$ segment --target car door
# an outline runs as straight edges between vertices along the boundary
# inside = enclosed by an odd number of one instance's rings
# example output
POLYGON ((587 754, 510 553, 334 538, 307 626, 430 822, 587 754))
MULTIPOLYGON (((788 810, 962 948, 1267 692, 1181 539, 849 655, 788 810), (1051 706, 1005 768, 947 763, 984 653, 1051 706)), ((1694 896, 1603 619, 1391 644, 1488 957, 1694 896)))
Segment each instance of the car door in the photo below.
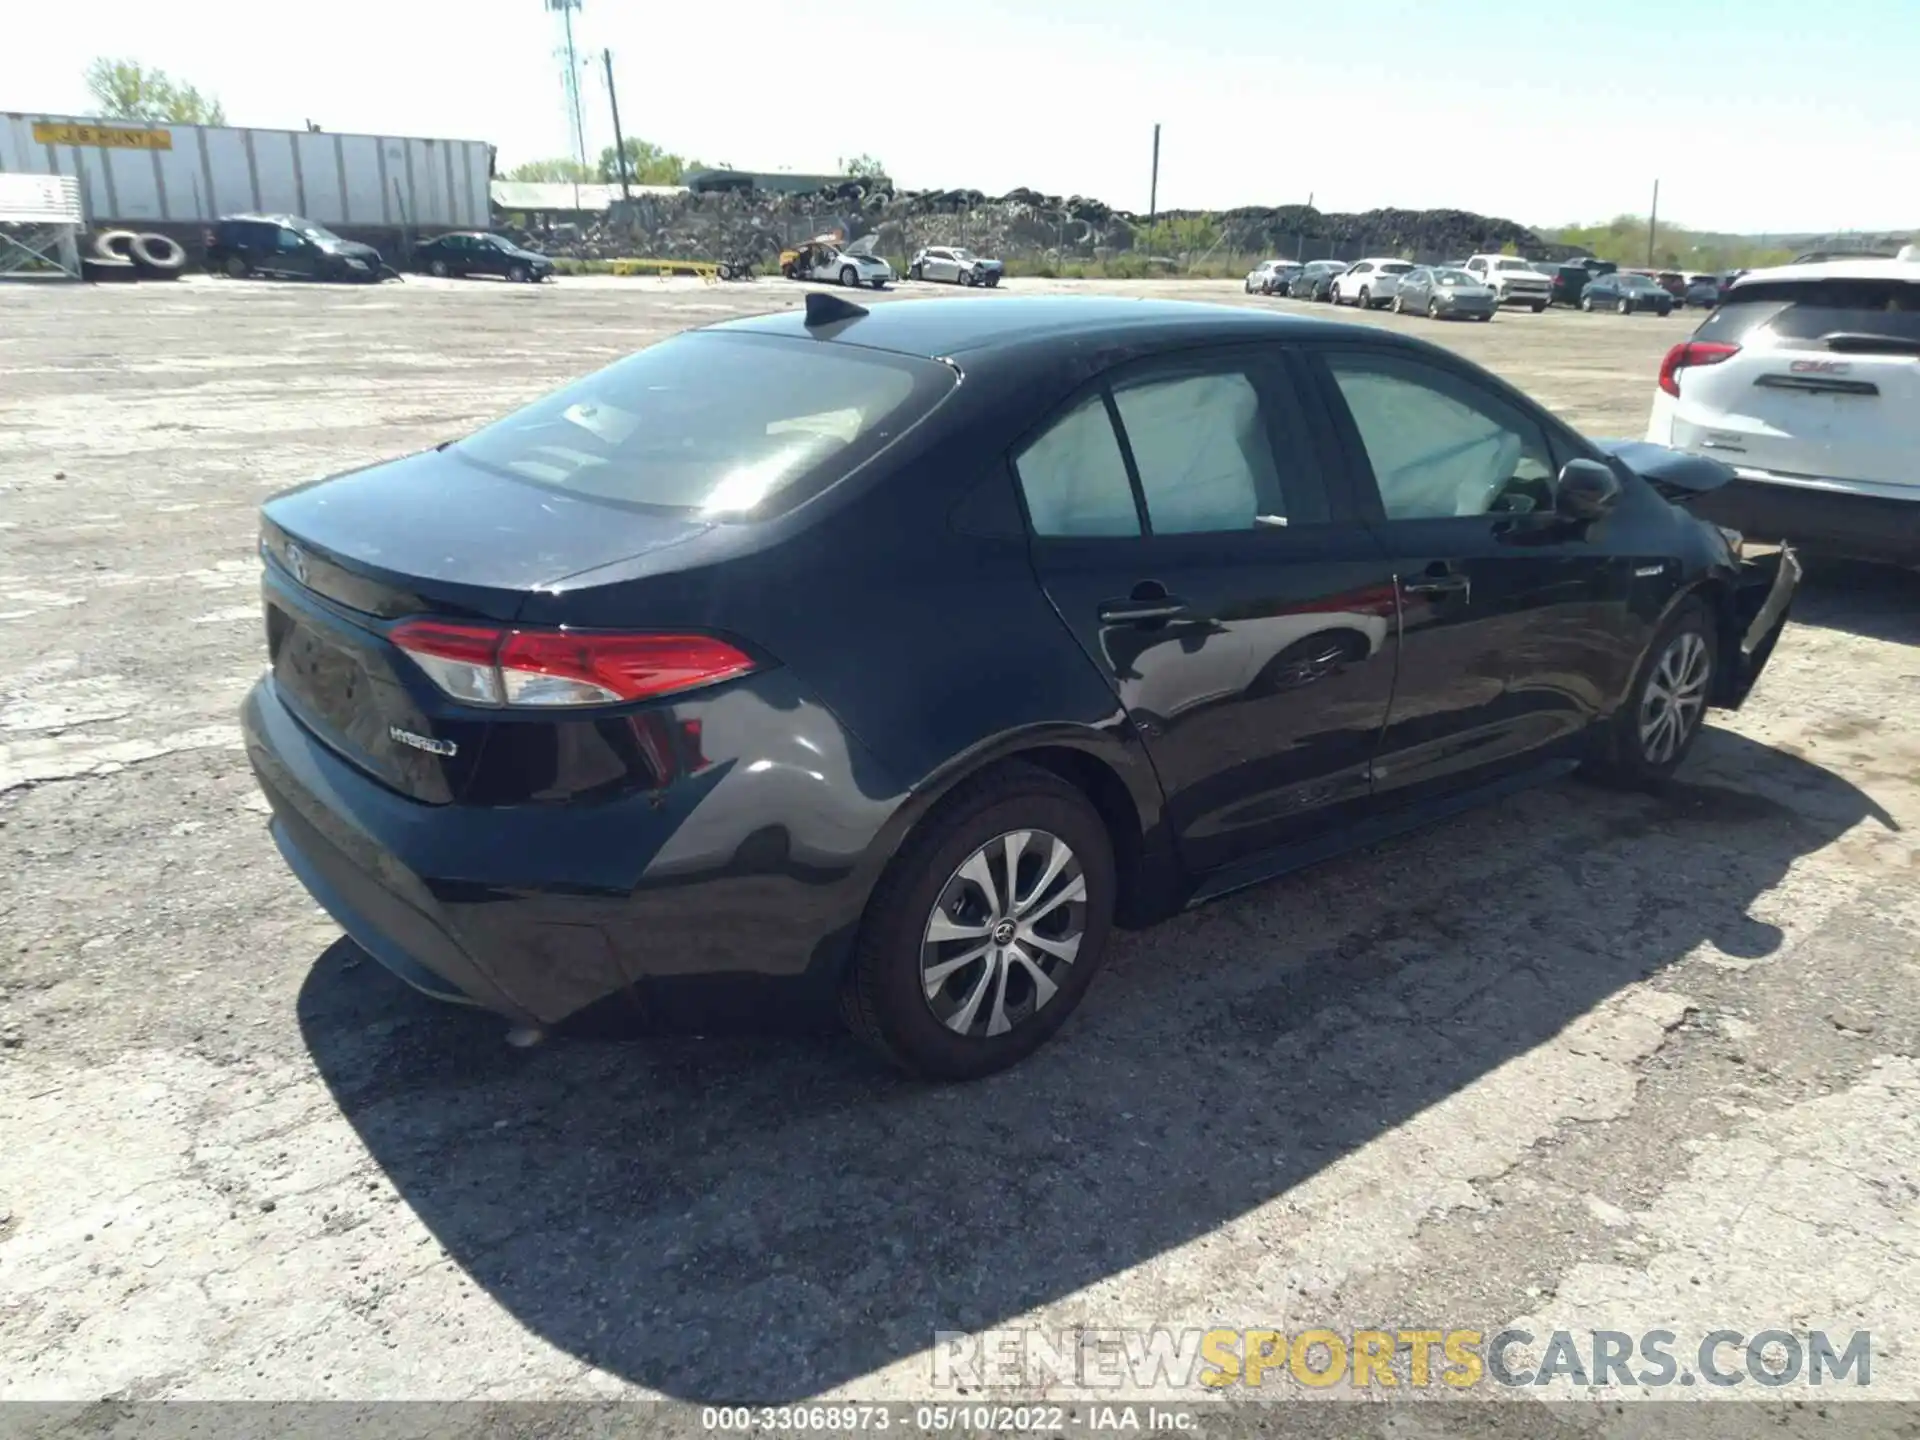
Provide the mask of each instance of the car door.
POLYGON ((1342 301, 1356 298, 1361 287, 1367 283, 1367 277, 1373 268, 1369 262, 1361 262, 1351 267, 1336 280, 1335 296, 1342 301))
POLYGON ((1395 597, 1390 566, 1346 495, 1329 489, 1299 401, 1291 361, 1276 347, 1234 347, 1145 361, 1111 372, 1060 412, 1012 456, 1030 524, 1034 567, 1055 608, 1108 679, 1128 721, 1140 734, 1165 790, 1169 822, 1185 863, 1197 873, 1302 839, 1317 826, 1369 807, 1369 767, 1391 697, 1395 597))
POLYGON ((313 243, 289 227, 279 225, 275 231, 272 265, 277 274, 310 279, 316 272, 317 251, 313 243))
POLYGON ((1540 411, 1465 366, 1403 350, 1340 344, 1317 348, 1330 420, 1355 468, 1358 502, 1394 566, 1400 598, 1400 655, 1392 709, 1373 772, 1375 796, 1390 805, 1467 787, 1574 752, 1620 692, 1648 636, 1648 620, 1631 607, 1638 557, 1628 545, 1634 526, 1563 519, 1555 508, 1558 467, 1579 444, 1540 411))

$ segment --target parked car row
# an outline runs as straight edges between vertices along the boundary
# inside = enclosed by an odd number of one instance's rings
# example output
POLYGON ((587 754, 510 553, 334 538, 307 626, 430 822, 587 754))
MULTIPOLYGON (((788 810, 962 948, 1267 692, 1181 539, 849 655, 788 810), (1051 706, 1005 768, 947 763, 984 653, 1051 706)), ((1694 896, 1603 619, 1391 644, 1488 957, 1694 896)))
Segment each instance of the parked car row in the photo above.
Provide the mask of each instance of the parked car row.
POLYGON ((1369 309, 1392 307, 1463 315, 1494 312, 1502 306, 1519 305, 1539 312, 1546 309, 1552 298, 1552 280, 1529 262, 1509 255, 1482 254, 1440 266, 1423 266, 1395 257, 1367 257, 1351 263, 1334 260, 1299 261, 1266 260, 1245 276, 1245 293, 1275 295, 1369 309), (1418 272, 1420 288, 1411 306, 1395 304, 1399 289, 1418 272))
MULTIPOLYGON (((293 214, 248 214, 224 217, 204 232, 205 262, 208 272, 238 279, 252 276, 372 284, 398 273, 374 246, 342 238, 322 225, 293 214)), ((516 283, 536 283, 556 273, 552 259, 497 234, 465 230, 436 236, 413 249, 413 269, 440 277, 491 275, 516 283)))

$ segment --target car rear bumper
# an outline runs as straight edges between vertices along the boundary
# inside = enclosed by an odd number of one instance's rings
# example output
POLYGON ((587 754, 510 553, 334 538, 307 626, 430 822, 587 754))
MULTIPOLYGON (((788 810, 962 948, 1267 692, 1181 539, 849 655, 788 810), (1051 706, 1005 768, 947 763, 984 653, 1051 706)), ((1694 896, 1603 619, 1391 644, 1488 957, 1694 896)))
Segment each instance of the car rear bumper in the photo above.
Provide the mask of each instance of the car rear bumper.
POLYGON ((1790 541, 1804 550, 1849 558, 1909 565, 1920 564, 1920 486, 1909 500, 1766 477, 1746 471, 1725 486, 1699 498, 1691 507, 1697 514, 1759 540, 1790 541))
MULTIPOLYGON (((241 726, 250 762, 272 812, 271 834, 297 879, 358 945, 406 982, 438 998, 474 1003, 526 1024, 551 1025, 626 990, 676 982, 786 981, 813 989, 836 978, 873 878, 873 843, 894 802, 868 799, 851 785, 829 796, 821 783, 780 784, 793 767, 771 757, 763 766, 719 763, 658 789, 590 804, 487 806, 425 804, 389 790, 337 755, 296 720, 267 676, 242 703, 241 726)), ((786 734, 831 756, 839 729, 774 671, 771 696, 748 695, 716 723, 717 700, 707 712, 709 733, 763 712, 786 734)), ((839 779, 817 755, 811 765, 829 782, 839 779)), ((766 757, 779 756, 780 737, 770 733, 766 757)))
POLYGON ((1725 709, 1739 708, 1745 701, 1770 658, 1787 621, 1790 609, 1802 578, 1802 562, 1789 546, 1773 552, 1744 559, 1732 599, 1729 639, 1736 643, 1730 664, 1722 666, 1723 683, 1713 702, 1725 709))

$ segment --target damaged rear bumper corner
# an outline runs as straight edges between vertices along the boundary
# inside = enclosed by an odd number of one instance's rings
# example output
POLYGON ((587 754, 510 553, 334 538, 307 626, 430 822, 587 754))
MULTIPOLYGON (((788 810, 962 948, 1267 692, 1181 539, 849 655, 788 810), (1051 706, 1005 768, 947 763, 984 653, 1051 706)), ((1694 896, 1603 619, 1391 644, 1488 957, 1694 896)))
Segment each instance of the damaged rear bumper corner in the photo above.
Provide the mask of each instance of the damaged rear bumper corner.
POLYGON ((1783 545, 1776 551, 1743 559, 1730 602, 1726 638, 1736 643, 1729 663, 1722 666, 1721 692, 1715 702, 1720 708, 1737 709, 1744 703, 1769 660, 1786 623, 1802 577, 1802 563, 1792 547, 1783 545))

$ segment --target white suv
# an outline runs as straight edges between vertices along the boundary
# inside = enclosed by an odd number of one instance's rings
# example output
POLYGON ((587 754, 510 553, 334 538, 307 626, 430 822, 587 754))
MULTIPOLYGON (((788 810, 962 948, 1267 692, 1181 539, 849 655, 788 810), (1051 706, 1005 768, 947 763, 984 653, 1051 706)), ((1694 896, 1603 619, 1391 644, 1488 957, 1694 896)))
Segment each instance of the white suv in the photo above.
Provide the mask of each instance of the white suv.
POLYGON ((1720 460, 1734 467, 1738 478, 1712 497, 1712 518, 1763 540, 1794 540, 1809 549, 1920 566, 1920 248, 1909 246, 1898 259, 1843 260, 1754 271, 1740 277, 1690 339, 1672 348, 1662 364, 1646 439, 1720 460))
POLYGON ((1383 307, 1390 302, 1398 286, 1399 278, 1416 268, 1413 264, 1393 258, 1369 258, 1358 261, 1334 279, 1331 289, 1331 299, 1335 305, 1356 305, 1366 309, 1383 307))
POLYGON ((1462 267, 1474 274, 1495 291, 1497 303, 1504 305, 1526 305, 1536 313, 1542 313, 1548 308, 1552 297, 1552 280, 1524 259, 1498 254, 1479 254, 1469 258, 1462 267))

